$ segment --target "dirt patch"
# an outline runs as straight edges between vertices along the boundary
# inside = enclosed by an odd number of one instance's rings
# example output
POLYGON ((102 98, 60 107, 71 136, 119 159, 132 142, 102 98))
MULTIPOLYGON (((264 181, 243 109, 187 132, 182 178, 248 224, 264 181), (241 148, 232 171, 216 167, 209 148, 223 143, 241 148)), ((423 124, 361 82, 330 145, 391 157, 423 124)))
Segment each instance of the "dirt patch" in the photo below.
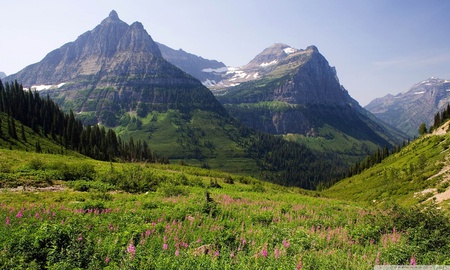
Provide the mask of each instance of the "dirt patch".
POLYGON ((42 191, 53 192, 62 191, 67 189, 65 186, 61 185, 51 185, 53 186, 43 187, 24 186, 20 186, 13 188, 4 188, 0 189, 1 191, 20 192, 26 191, 31 192, 44 192, 42 191))

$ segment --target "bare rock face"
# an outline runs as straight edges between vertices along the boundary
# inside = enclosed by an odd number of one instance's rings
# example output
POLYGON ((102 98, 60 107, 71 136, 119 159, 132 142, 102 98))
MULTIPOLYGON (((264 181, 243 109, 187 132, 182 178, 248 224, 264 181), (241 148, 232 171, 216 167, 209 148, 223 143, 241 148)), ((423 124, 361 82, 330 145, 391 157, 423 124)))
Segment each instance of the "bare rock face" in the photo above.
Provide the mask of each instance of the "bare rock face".
POLYGON ((389 95, 371 101, 365 108, 377 117, 387 123, 405 132, 411 137, 418 135, 418 129, 421 123, 425 123, 428 127, 433 124, 435 114, 443 110, 450 102, 450 80, 439 79, 433 77, 413 85, 408 91, 395 95, 397 96, 389 95))
POLYGON ((264 50, 246 65, 239 69, 241 80, 235 77, 228 80, 236 82, 235 86, 213 90, 220 102, 229 110, 230 114, 244 123, 254 128, 274 134, 286 134, 290 133, 308 135, 313 130, 316 137, 320 128, 327 125, 358 140, 367 140, 379 145, 393 145, 402 141, 406 136, 388 126, 365 110, 349 95, 347 90, 341 85, 338 79, 335 68, 330 66, 328 62, 315 46, 310 46, 303 50, 296 49, 283 44, 276 44, 264 50))
POLYGON ((130 25, 120 20, 116 12, 112 11, 107 18, 92 30, 81 35, 74 41, 66 44, 50 53, 41 61, 25 68, 16 74, 9 76, 5 80, 18 80, 26 87, 39 90, 45 89, 48 94, 66 110, 70 109, 78 113, 90 113, 96 116, 89 121, 93 123, 100 122, 109 126, 115 126, 121 113, 139 110, 144 116, 146 111, 176 109, 187 111, 198 109, 226 113, 226 112, 210 91, 194 78, 168 62, 163 58, 158 46, 144 28, 140 22, 135 22, 130 25))

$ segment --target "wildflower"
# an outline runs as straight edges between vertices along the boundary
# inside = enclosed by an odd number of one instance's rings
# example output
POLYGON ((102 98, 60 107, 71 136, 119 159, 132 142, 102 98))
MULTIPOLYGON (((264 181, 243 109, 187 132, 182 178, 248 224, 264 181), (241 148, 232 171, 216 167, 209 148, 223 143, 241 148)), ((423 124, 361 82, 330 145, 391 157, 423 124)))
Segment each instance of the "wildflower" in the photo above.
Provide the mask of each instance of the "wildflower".
POLYGON ((35 217, 36 218, 38 219, 39 217, 39 212, 36 212, 35 217))
POLYGON ((234 251, 232 251, 230 255, 230 258, 233 258, 235 255, 234 251))
POLYGON ((129 244, 129 246, 127 248, 127 253, 132 254, 130 255, 134 256, 136 252, 135 247, 133 244, 129 244))
POLYGON ((267 258, 268 254, 266 248, 265 248, 261 251, 261 255, 266 258, 267 258))
POLYGON ((201 243, 201 238, 198 238, 197 243, 201 243))
POLYGON ((217 250, 214 255, 215 257, 219 257, 220 253, 219 250, 217 250))
POLYGON ((410 263, 410 265, 416 265, 416 260, 414 256, 411 256, 410 263))
POLYGON ((178 248, 175 252, 175 256, 177 256, 178 258, 179 254, 179 250, 178 248))
POLYGON ((378 252, 377 255, 375 263, 375 265, 379 265, 380 259, 380 252, 378 252))
POLYGON ((82 234, 80 234, 77 239, 78 241, 82 241, 83 239, 82 234))
POLYGON ((289 248, 290 247, 290 243, 288 241, 284 240, 282 242, 285 247, 285 248, 289 248))
POLYGON ((110 259, 109 257, 106 257, 105 262, 107 265, 109 263, 110 259))
POLYGON ((274 249, 276 250, 274 252, 275 254, 275 258, 278 259, 279 257, 279 251, 278 247, 274 249))
POLYGON ((168 248, 168 247, 167 243, 164 243, 163 246, 163 250, 167 250, 168 248))
POLYGON ((22 211, 19 211, 16 216, 16 218, 22 218, 23 216, 23 215, 22 211))
POLYGON ((5 225, 9 225, 10 224, 10 220, 9 217, 6 217, 6 220, 5 225))

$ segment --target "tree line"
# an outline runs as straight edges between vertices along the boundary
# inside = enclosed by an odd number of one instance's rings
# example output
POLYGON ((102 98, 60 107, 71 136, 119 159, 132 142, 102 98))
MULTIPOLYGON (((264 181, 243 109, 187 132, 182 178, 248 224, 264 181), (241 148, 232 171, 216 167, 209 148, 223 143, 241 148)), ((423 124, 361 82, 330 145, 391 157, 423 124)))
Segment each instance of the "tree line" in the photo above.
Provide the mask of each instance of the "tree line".
MULTIPOLYGON (((166 159, 159 159, 151 150, 145 141, 134 141, 133 138, 126 142, 121 140, 112 129, 106 129, 102 126, 96 125, 89 125, 83 126, 81 120, 77 119, 72 110, 68 113, 64 113, 54 101, 48 96, 42 99, 37 91, 24 90, 22 85, 17 82, 3 83, 0 79, 0 112, 7 115, 8 136, 14 139, 19 139, 14 119, 22 123, 21 130, 21 139, 26 140, 23 125, 30 127, 37 134, 50 139, 67 149, 75 151, 95 159, 108 161, 115 160, 131 161, 162 162, 166 162, 166 159)), ((4 138, 7 135, 0 132, 0 138, 4 138)), ((36 144, 36 150, 39 152, 41 146, 36 144)))

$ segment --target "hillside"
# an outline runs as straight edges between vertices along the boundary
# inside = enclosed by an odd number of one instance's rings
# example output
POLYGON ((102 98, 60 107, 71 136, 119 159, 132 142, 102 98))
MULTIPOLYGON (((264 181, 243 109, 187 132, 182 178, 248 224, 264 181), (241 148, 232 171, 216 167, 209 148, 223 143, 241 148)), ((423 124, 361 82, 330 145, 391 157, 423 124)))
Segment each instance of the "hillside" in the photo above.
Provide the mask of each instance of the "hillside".
POLYGON ((418 135, 418 127, 424 122, 428 127, 432 125, 436 113, 443 110, 450 102, 450 81, 433 77, 422 81, 412 86, 408 91, 395 95, 388 95, 384 97, 378 98, 369 103, 365 108, 372 113, 378 118, 387 123, 403 131, 411 138, 418 135))
POLYGON ((380 163, 362 172, 361 174, 342 180, 323 192, 325 196, 344 199, 361 202, 371 205, 386 205, 394 203, 406 206, 413 206, 419 203, 423 203, 427 204, 434 201, 443 209, 447 211, 450 210, 450 198, 448 195, 450 188, 449 166, 450 156, 449 148, 450 144, 449 122, 447 122, 431 134, 427 134, 420 137, 404 148, 398 153, 391 155, 380 163))
POLYGON ((21 268, 44 269, 48 267, 95 269, 103 268, 116 269, 197 269, 206 266, 210 269, 245 268, 251 265, 253 269, 281 268, 330 269, 370 269, 379 264, 407 265, 413 262, 419 264, 448 264, 450 228, 448 220, 434 210, 423 211, 392 208, 382 210, 349 202, 313 197, 314 193, 295 188, 288 188, 262 182, 256 179, 210 170, 177 165, 142 164, 101 162, 90 159, 0 149, 0 162, 2 185, 0 195, 0 269, 21 268))

